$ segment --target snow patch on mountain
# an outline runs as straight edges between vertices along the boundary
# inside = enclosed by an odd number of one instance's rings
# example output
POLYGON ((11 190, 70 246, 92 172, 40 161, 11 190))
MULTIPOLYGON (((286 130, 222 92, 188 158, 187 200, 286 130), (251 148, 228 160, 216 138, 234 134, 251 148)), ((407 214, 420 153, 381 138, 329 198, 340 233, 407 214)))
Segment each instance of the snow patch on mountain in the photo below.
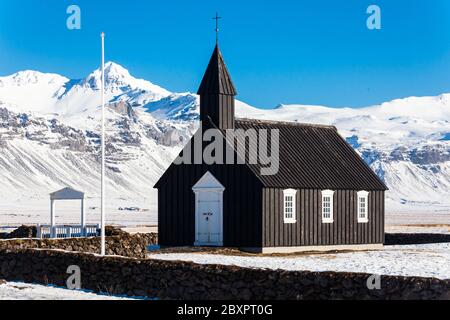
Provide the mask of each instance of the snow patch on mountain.
POLYGON ((15 111, 28 112, 34 112, 49 111, 51 107, 58 101, 58 97, 65 91, 65 86, 70 80, 57 74, 47 74, 34 71, 22 71, 6 77, 0 77, 0 103, 7 103, 12 106, 15 111))
POLYGON ((173 94, 169 96, 158 101, 153 102, 149 103, 144 106, 145 111, 151 113, 155 117, 162 120, 194 121, 199 119, 200 107, 199 97, 195 95, 188 93, 182 94, 173 94))
MULTIPOLYGON (((118 94, 119 93, 125 93, 137 89, 150 92, 156 97, 160 98, 169 95, 170 92, 148 81, 141 79, 137 79, 131 76, 128 70, 113 62, 107 62, 105 65, 105 81, 106 93, 118 94)), ((99 90, 101 86, 101 81, 102 71, 100 67, 83 80, 78 84, 82 87, 95 90, 99 90)))

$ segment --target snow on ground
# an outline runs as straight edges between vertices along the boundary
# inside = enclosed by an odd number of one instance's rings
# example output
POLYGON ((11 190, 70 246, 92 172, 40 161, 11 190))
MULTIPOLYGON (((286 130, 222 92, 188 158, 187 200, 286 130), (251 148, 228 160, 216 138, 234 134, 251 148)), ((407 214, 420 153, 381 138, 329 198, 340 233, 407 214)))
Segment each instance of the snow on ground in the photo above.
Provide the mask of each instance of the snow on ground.
MULTIPOLYGON (((38 199, 13 203, 0 201, 0 225, 5 226, 12 225, 16 226, 24 224, 32 225, 35 224, 50 224, 50 204, 49 199, 38 199)), ((148 226, 157 224, 157 217, 156 204, 146 207, 149 203, 137 202, 128 202, 125 200, 108 199, 107 210, 107 224, 130 226, 148 226), (139 211, 127 210, 131 207, 143 208, 139 211), (125 208, 121 211, 119 208, 125 208)), ((61 201, 56 203, 56 222, 59 224, 79 224, 81 218, 79 201, 61 201)), ((87 223, 92 224, 100 223, 101 214, 100 211, 100 198, 88 198, 86 201, 86 207, 87 223)))
POLYGON ((431 234, 450 234, 450 224, 444 225, 446 224, 438 225, 440 224, 432 225, 411 225, 386 225, 386 233, 401 233, 414 234, 418 233, 431 234))
POLYGON ((30 284, 9 282, 5 284, 0 284, 0 300, 128 300, 128 298, 94 294, 89 292, 81 291, 75 291, 61 288, 30 284))
POLYGON ((202 264, 211 264, 232 265, 251 268, 276 269, 295 271, 305 270, 319 272, 329 271, 344 272, 358 272, 371 274, 390 275, 431 277, 443 279, 450 279, 450 243, 437 244, 394 246, 386 246, 384 250, 358 252, 313 254, 280 257, 268 256, 236 256, 209 254, 187 253, 157 254, 150 254, 149 258, 164 260, 182 260, 202 264))
MULTIPOLYGON (((156 199, 152 204, 140 202, 130 202, 125 199, 121 201, 111 200, 109 205, 107 205, 107 224, 126 226, 128 227, 155 226, 158 224, 156 199), (126 208, 130 207, 145 208, 141 211, 119 210, 119 207, 126 208)), ((6 202, 0 201, 0 226, 18 226, 24 224, 46 224, 50 223, 50 205, 48 199, 37 199, 26 201, 19 201, 15 203, 6 202)), ((450 212, 428 212, 424 211, 410 212, 393 212, 387 211, 386 218, 387 232, 398 232, 398 230, 390 229, 390 226, 401 228, 404 226, 416 225, 421 227, 420 233, 433 233, 450 232, 450 212), (436 225, 445 225, 437 230, 436 225)), ((57 223, 66 224, 76 224, 80 222, 80 204, 76 201, 65 201, 56 203, 56 217, 57 223)), ((86 206, 87 222, 93 224, 100 223, 100 199, 88 198, 86 206)), ((404 232, 420 232, 418 231, 409 231, 412 229, 406 227, 404 232)))
POLYGON ((433 226, 442 224, 446 225, 450 225, 450 211, 431 212, 433 211, 422 211, 394 212, 387 210, 386 215, 386 225, 391 225, 395 226, 402 225, 414 225, 433 226))

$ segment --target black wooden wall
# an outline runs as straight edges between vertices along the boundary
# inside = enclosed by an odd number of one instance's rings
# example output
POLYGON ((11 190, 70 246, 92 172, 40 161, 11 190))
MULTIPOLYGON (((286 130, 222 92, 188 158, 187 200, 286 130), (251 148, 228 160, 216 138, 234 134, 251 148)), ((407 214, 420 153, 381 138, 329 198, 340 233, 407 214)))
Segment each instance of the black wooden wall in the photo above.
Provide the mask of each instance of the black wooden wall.
POLYGON ((216 126, 221 129, 234 129, 235 119, 235 101, 233 96, 219 94, 221 95, 201 95, 200 98, 200 117, 201 121, 205 124, 209 124, 209 120, 207 117, 211 118, 211 119, 216 126))
POLYGON ((368 204, 369 223, 357 223, 357 191, 343 190, 336 191, 334 195, 334 224, 322 224, 321 215, 322 206, 321 190, 298 190, 296 200, 296 212, 297 224, 285 224, 283 218, 283 189, 265 188, 263 192, 263 247, 288 246, 311 246, 357 244, 384 244, 384 191, 371 191, 369 195, 368 204))
POLYGON ((226 189, 224 193, 224 206, 223 210, 224 224, 224 246, 231 247, 261 247, 262 233, 262 186, 246 166, 242 165, 179 165, 170 167, 167 175, 160 185, 158 195, 159 242, 163 246, 192 246, 195 241, 195 195, 192 188, 207 171, 211 172, 226 189))

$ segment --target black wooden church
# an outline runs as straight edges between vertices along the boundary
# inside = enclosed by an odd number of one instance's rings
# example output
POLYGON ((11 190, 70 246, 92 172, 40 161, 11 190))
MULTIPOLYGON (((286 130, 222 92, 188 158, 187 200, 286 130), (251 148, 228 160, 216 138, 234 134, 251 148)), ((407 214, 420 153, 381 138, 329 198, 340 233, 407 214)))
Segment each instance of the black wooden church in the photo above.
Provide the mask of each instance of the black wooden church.
MULTIPOLYGON (((218 46, 216 46, 199 89, 200 101, 200 117, 203 129, 214 127, 223 131, 230 129, 277 129, 279 133, 279 169, 276 174, 262 176, 259 164, 207 164, 203 161, 196 164, 172 164, 157 183, 158 198, 159 240, 161 246, 215 246, 236 247, 257 252, 291 252, 308 250, 367 249, 383 246, 384 238, 385 198, 386 186, 343 138, 339 134, 336 128, 331 126, 255 120, 235 118, 235 101, 236 91, 218 46)), ((188 144, 179 157, 192 145, 188 144)), ((225 144, 227 149, 237 147, 225 144)))

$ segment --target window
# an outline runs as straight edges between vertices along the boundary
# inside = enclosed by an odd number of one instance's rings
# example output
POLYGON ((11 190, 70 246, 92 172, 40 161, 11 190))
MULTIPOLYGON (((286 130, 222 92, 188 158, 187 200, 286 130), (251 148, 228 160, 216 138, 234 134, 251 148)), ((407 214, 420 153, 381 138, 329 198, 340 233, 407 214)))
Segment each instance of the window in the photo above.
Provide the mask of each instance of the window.
POLYGON ((328 190, 324 190, 326 191, 322 191, 322 222, 325 223, 332 223, 334 222, 333 211, 333 201, 334 191, 328 190))
POLYGON ((368 223, 368 195, 369 193, 365 191, 362 191, 358 192, 358 204, 357 208, 358 212, 357 211, 358 217, 358 223, 368 223))
POLYGON ((296 223, 296 195, 297 191, 292 189, 288 189, 283 191, 284 201, 284 223, 296 223))

